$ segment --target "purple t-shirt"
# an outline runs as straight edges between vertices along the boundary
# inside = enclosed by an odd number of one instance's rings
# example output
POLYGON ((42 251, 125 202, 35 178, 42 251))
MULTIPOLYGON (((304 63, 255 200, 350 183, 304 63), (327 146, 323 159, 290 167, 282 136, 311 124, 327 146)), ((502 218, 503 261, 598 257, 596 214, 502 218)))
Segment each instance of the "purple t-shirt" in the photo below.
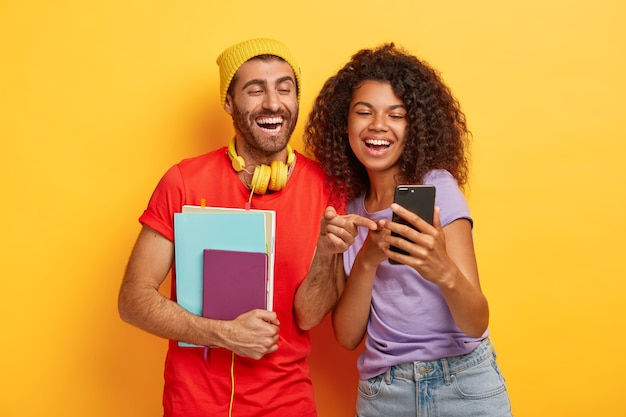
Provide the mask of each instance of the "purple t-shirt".
MULTIPOLYGON (((415 270, 404 265, 392 265, 386 260, 378 266, 374 284, 365 344, 365 348, 358 360, 358 367, 361 379, 368 379, 383 373, 391 366, 407 362, 432 360, 469 353, 488 335, 488 329, 481 338, 471 338, 461 331, 456 324, 438 287, 422 278, 415 270)), ((466 200, 455 179, 449 172, 442 170, 433 170, 426 177, 424 183, 436 186, 436 197, 435 204, 440 207, 440 219, 443 226, 462 218, 472 222, 466 200)), ((348 204, 348 213, 354 213, 374 220, 391 219, 392 213, 390 208, 369 214, 364 207, 364 195, 348 204)), ((366 238, 368 232, 366 228, 360 228, 354 243, 344 254, 344 266, 348 275, 357 254, 366 238)))

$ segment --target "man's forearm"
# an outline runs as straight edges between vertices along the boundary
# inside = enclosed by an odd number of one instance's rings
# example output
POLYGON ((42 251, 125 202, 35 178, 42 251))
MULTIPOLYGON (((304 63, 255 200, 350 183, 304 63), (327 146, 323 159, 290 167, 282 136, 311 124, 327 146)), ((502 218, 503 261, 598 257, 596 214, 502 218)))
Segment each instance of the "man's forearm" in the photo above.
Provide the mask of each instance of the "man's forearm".
POLYGON ((145 288, 141 289, 126 288, 120 295, 119 305, 120 315, 123 320, 142 329, 162 338, 180 341, 187 343, 201 345, 214 345, 220 342, 214 325, 208 320, 194 315, 186 311, 176 303, 167 298, 154 289, 145 288))
POLYGON ((294 303, 294 313, 296 322, 301 329, 308 330, 319 324, 329 311, 333 308, 337 301, 339 293, 337 282, 337 260, 338 254, 322 254, 318 251, 316 251, 308 274, 296 292, 294 303))

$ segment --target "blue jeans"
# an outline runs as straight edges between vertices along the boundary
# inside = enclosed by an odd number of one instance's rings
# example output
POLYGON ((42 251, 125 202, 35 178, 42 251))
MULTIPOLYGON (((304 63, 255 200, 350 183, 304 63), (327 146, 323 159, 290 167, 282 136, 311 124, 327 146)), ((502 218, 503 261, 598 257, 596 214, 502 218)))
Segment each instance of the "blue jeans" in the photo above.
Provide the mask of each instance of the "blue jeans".
POLYGON ((495 352, 488 337, 468 354, 431 361, 406 363, 391 367, 384 373, 368 380, 359 380, 356 408, 357 417, 469 417, 473 416, 488 417, 499 417, 512 416, 510 403, 504 380, 497 365, 495 352))

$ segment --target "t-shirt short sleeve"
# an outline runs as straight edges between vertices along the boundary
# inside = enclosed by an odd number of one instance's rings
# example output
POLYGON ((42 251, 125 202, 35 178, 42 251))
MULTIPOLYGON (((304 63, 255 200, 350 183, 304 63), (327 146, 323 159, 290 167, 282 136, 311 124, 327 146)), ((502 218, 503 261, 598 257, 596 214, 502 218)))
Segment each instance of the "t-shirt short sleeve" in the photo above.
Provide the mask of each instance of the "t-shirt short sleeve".
POLYGON ((432 170, 426 177, 424 183, 435 185, 436 189, 435 205, 440 207, 440 218, 442 226, 446 226, 456 220, 466 218, 473 226, 473 220, 471 217, 468 205, 465 197, 458 185, 457 181, 448 171, 442 170, 432 170))

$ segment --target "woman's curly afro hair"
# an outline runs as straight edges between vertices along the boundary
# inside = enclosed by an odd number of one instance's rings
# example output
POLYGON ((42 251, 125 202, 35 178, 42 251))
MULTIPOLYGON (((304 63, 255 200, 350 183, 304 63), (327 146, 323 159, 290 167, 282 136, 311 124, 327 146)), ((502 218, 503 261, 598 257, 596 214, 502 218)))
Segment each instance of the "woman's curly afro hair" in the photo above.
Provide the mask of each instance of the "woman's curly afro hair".
POLYGON ((304 130, 305 151, 322 165, 332 190, 345 201, 349 201, 369 190, 369 181, 367 173, 350 148, 347 132, 347 122, 352 92, 365 81, 389 82, 394 92, 403 102, 407 110, 407 136, 403 155, 400 160, 400 177, 398 183, 421 183, 426 173, 434 169, 445 169, 453 175, 462 187, 467 181, 468 171, 467 146, 470 135, 466 125, 465 116, 456 100, 437 72, 425 62, 397 47, 392 42, 373 49, 361 49, 333 76, 326 81, 314 103, 304 130))

